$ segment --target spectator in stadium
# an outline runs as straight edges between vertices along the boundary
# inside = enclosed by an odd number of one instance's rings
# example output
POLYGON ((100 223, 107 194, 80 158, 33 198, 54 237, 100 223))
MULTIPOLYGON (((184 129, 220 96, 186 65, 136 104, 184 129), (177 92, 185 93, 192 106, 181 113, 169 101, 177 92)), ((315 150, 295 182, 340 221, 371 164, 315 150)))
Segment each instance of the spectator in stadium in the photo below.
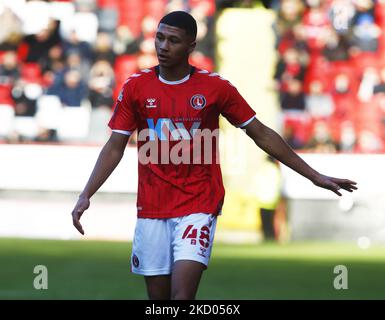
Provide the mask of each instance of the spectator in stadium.
POLYGON ((114 39, 113 46, 113 50, 116 55, 122 55, 126 54, 128 55, 137 53, 139 50, 140 39, 134 37, 129 27, 124 25, 117 27, 116 33, 116 37, 114 39))
POLYGON ((91 66, 89 62, 87 60, 83 60, 78 52, 76 50, 74 51, 69 51, 67 52, 65 68, 64 71, 73 70, 77 70, 81 76, 82 80, 86 82, 87 82, 89 78, 89 74, 91 66))
POLYGON ((50 48, 60 43, 61 41, 61 37, 59 32, 60 22, 55 20, 51 20, 48 26, 42 29, 35 34, 25 36, 23 42, 27 47, 27 52, 25 60, 27 62, 39 62, 42 58, 46 58, 47 55, 50 48))
POLYGON ((31 117, 35 115, 37 108, 36 103, 37 99, 41 96, 42 92, 42 88, 38 84, 34 83, 28 83, 20 78, 15 84, 12 91, 12 97, 14 101, 15 105, 15 116, 26 117, 31 117))
MULTIPOLYGON (((139 72, 128 78, 118 98, 114 113, 108 125, 113 130, 110 138, 103 148, 92 173, 72 212, 73 224, 80 233, 85 234, 79 220, 90 204, 90 199, 106 180, 121 160, 130 135, 138 128, 139 185, 137 207, 138 217, 134 239, 131 262, 132 272, 145 276, 149 299, 194 299, 203 272, 207 267, 211 252, 217 217, 221 211, 224 199, 224 191, 219 164, 216 159, 216 148, 210 143, 205 154, 195 158, 201 163, 192 165, 190 156, 186 163, 175 162, 157 163, 161 154, 173 158, 176 154, 168 147, 182 143, 189 150, 195 146, 187 128, 192 128, 193 139, 199 128, 212 132, 218 129, 219 114, 223 114, 233 125, 244 128, 246 133, 259 147, 309 180, 315 185, 329 190, 341 196, 341 188, 351 192, 356 189, 355 182, 323 175, 312 168, 288 146, 278 134, 258 121, 253 110, 228 81, 216 75, 189 65, 189 56, 196 44, 197 25, 193 17, 186 12, 178 11, 167 14, 159 22, 155 42, 159 65, 139 72), (146 155, 149 145, 157 146, 166 141, 166 148, 149 160, 146 155), (209 165, 202 161, 202 157, 211 156, 209 165), (175 118, 180 120, 174 125, 175 118), (167 126, 169 134, 164 132, 167 126)), ((200 141, 203 135, 199 134, 196 140, 200 141)))
POLYGON ((385 93, 385 68, 382 68, 380 71, 380 78, 379 82, 375 85, 374 86, 373 90, 373 94, 384 93, 385 93))
POLYGON ((305 74, 305 66, 301 64, 299 53, 295 48, 288 48, 285 52, 283 58, 278 62, 274 76, 276 82, 276 86, 279 91, 281 110, 304 110, 305 106, 303 88, 302 82, 305 74))
POLYGON ((41 67, 42 67, 43 79, 45 86, 48 87, 52 85, 60 75, 64 72, 65 66, 63 51, 60 45, 56 45, 49 49, 48 56, 44 61, 40 61, 41 67))
POLYGON ((325 44, 327 31, 329 26, 330 26, 330 22, 327 14, 327 10, 324 8, 325 2, 318 0, 308 0, 307 3, 309 7, 307 11, 304 14, 302 22, 306 30, 308 46, 312 54, 316 54, 324 48, 325 44))
POLYGON ((319 120, 314 124, 314 128, 312 137, 305 147, 306 149, 315 153, 333 153, 337 152, 338 145, 333 139, 330 132, 327 122, 323 120, 319 120))
POLYGON ((278 13, 278 17, 277 21, 273 24, 273 29, 275 32, 278 42, 280 42, 281 38, 288 32, 296 25, 301 22, 302 18, 305 8, 301 0, 282 0, 278 13))
POLYGON ((379 43, 379 38, 381 34, 381 30, 379 26, 375 23, 373 15, 367 13, 359 16, 355 22, 352 29, 352 46, 355 51, 355 53, 360 52, 377 52, 379 43))
POLYGON ((288 124, 284 124, 283 129, 283 137, 284 139, 292 149, 297 150, 299 150, 303 148, 305 144, 298 136, 295 131, 295 129, 292 125, 288 124))
POLYGON ((105 60, 109 62, 112 65, 114 65, 116 56, 112 48, 113 43, 111 37, 108 33, 104 32, 99 32, 96 39, 94 49, 94 57, 95 61, 101 60, 105 60))
POLYGON ((297 24, 297 25, 293 27, 293 36, 294 44, 291 46, 294 48, 298 51, 299 59, 301 66, 305 67, 308 65, 309 61, 309 48, 307 42, 306 30, 303 24, 297 24))
POLYGON ((357 141, 357 150, 361 153, 376 153, 383 152, 384 150, 384 143, 381 139, 379 135, 371 129, 366 128, 359 131, 357 141))
POLYGON ((281 60, 278 62, 274 77, 277 80, 282 84, 281 89, 283 91, 285 91, 285 85, 288 80, 295 79, 302 81, 304 80, 305 70, 306 70, 304 65, 302 65, 298 51, 294 48, 288 48, 285 52, 281 60))
POLYGON ((81 41, 79 38, 76 30, 72 30, 69 35, 68 39, 63 39, 62 47, 64 56, 66 57, 75 52, 79 55, 81 60, 86 62, 90 65, 93 61, 94 59, 93 50, 91 46, 88 42, 84 41, 81 41))
POLYGON ((340 35, 333 29, 329 27, 326 37, 325 46, 322 52, 328 61, 347 61, 349 58, 349 52, 350 46, 346 38, 346 37, 340 35))
POLYGON ((286 112, 287 111, 304 111, 305 109, 305 96, 303 90, 301 81, 296 79, 290 79, 287 83, 287 91, 282 93, 281 94, 281 107, 282 111, 286 112))
POLYGON ((355 0, 353 3, 355 7, 355 13, 353 19, 353 24, 356 24, 357 20, 359 20, 361 16, 364 16, 369 15, 372 17, 374 17, 374 10, 375 4, 373 0, 355 0))
POLYGON ((356 131, 354 127, 353 123, 354 122, 346 120, 348 121, 343 121, 341 125, 341 132, 339 146, 339 150, 343 152, 352 152, 355 150, 356 140, 357 139, 356 135, 356 131))
POLYGON ((359 101, 364 102, 370 102, 373 96, 375 86, 379 84, 380 80, 378 72, 376 68, 372 67, 369 67, 364 69, 361 81, 359 87, 357 95, 359 101))
POLYGON ((0 2, 0 51, 10 51, 17 50, 18 43, 22 38, 22 22, 15 13, 2 2, 0 2))
POLYGON ((20 76, 20 72, 18 63, 17 58, 16 52, 12 51, 8 51, 4 54, 3 58, 3 62, 0 66, 0 84, 14 84, 16 80, 18 80, 20 76))
POLYGON ((193 6, 192 6, 190 14, 196 19, 198 27, 197 40, 197 46, 195 51, 202 53, 205 58, 213 59, 215 54, 214 51, 215 46, 214 39, 214 18, 212 14, 212 9, 210 5, 209 1, 195 1, 193 6))
POLYGON ((113 102, 113 89, 115 85, 114 78, 114 72, 111 66, 108 61, 102 60, 98 60, 92 67, 90 72, 89 89, 89 98, 92 108, 96 108, 103 107, 109 109, 113 102))
POLYGON ((156 21, 153 17, 145 16, 142 22, 142 30, 140 38, 138 64, 141 69, 150 67, 156 63, 156 56, 155 49, 153 44, 157 25, 156 21))
POLYGON ((314 118, 326 118, 332 115, 335 108, 333 100, 330 94, 325 91, 322 82, 317 80, 313 80, 310 84, 309 93, 305 98, 305 103, 306 109, 310 114, 314 118))
POLYGON ((352 23, 353 18, 356 12, 355 7, 353 1, 349 0, 334 0, 330 3, 329 12, 330 20, 333 27, 337 34, 341 36, 347 36, 350 30, 352 23))
POLYGON ((84 83, 81 78, 80 72, 74 69, 66 71, 62 77, 47 90, 47 95, 55 95, 59 97, 61 101, 64 106, 77 107, 81 106, 83 101, 87 96, 87 89, 84 83))

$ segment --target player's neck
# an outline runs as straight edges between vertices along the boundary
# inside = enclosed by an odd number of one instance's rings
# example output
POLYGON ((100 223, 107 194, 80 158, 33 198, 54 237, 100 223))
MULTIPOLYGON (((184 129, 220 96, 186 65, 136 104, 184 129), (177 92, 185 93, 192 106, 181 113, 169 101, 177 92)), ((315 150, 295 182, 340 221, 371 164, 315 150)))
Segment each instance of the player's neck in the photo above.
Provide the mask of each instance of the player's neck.
POLYGON ((177 67, 172 67, 170 68, 159 66, 159 73, 162 78, 168 81, 177 81, 182 79, 186 77, 191 71, 191 67, 187 61, 186 64, 175 66, 177 67))

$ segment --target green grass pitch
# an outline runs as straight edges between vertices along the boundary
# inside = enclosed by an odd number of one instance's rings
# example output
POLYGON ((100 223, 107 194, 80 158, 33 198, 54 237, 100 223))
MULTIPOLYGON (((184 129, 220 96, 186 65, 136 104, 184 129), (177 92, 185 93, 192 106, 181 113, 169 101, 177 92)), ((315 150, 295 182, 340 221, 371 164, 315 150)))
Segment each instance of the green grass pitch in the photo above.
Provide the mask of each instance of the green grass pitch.
MULTIPOLYGON (((377 246, 363 250, 352 244, 318 243, 292 243, 284 245, 274 244, 246 245, 231 245, 215 243, 209 269, 204 273, 197 299, 379 299, 385 299, 385 246, 377 246), (345 265, 348 269, 348 290, 334 290, 333 281, 336 276, 333 272, 335 265, 345 265)), ((22 239, 0 239, 0 299, 147 299, 143 278, 129 272, 129 259, 131 244, 122 242, 30 240, 22 239), (48 269, 48 290, 36 290, 33 286, 33 280, 36 275, 32 271, 36 265, 45 265, 48 269)))

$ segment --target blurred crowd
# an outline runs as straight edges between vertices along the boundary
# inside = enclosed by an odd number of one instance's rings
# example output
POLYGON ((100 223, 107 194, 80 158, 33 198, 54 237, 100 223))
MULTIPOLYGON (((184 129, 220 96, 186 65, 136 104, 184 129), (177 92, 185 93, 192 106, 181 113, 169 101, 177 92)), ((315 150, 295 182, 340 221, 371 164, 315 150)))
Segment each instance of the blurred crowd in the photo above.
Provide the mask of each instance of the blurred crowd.
POLYGON ((210 71, 214 70, 214 24, 215 0, 92 0, 54 1, 0 0, 0 142, 60 141, 103 142, 109 134, 107 124, 114 101, 125 79, 137 71, 157 64, 154 46, 154 37, 158 22, 163 15, 170 11, 179 10, 189 11, 196 19, 198 24, 197 47, 191 58, 193 64, 210 71))
POLYGON ((274 2, 274 8, 278 14, 274 27, 277 41, 276 46, 279 57, 274 77, 276 88, 279 92, 283 132, 284 137, 293 148, 315 152, 348 152, 371 153, 385 152, 385 0, 283 0, 274 2))
MULTIPOLYGON (((110 134, 106 125, 119 90, 127 76, 157 63, 154 47, 154 36, 159 19, 168 12, 176 10, 188 10, 198 21, 197 47, 190 59, 193 64, 210 71, 214 71, 215 43, 214 27, 216 11, 230 6, 252 7, 256 1, 204 0, 71 0, 42 1, 38 0, 0 0, 0 142, 59 141, 103 142, 110 134)), ((270 3, 277 16, 274 27, 278 57, 274 78, 281 109, 282 135, 294 149, 318 152, 355 152, 366 153, 385 152, 385 0, 275 0, 270 3)))

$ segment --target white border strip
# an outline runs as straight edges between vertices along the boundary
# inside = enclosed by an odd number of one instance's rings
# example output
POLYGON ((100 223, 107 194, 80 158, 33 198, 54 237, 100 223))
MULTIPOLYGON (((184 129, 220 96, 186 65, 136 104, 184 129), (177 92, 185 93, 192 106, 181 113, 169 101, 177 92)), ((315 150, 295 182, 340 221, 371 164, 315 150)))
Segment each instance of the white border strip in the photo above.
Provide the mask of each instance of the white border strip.
POLYGON ((112 130, 112 132, 114 132, 122 134, 129 136, 133 133, 131 131, 117 130, 112 130))
POLYGON ((237 126, 240 128, 241 128, 247 125, 252 122, 253 119, 255 119, 255 116, 254 116, 245 122, 237 126))
POLYGON ((187 76, 182 79, 174 81, 170 81, 166 80, 159 75, 159 80, 163 83, 167 84, 172 85, 180 84, 187 81, 188 79, 189 81, 190 75, 189 73, 187 76))

